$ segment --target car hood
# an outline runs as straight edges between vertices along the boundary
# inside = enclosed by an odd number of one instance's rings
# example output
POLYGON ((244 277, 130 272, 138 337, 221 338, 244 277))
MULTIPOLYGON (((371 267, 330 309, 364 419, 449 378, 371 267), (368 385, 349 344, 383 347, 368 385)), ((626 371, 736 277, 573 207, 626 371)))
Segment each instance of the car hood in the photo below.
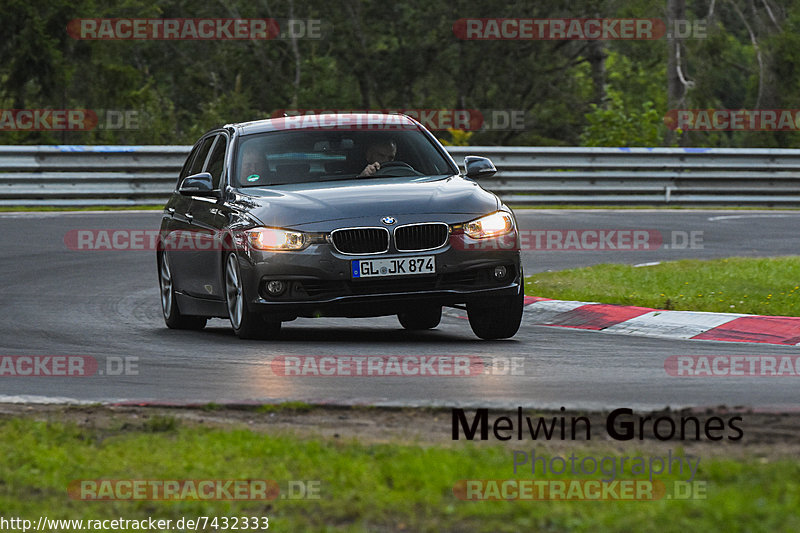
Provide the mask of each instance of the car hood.
POLYGON ((248 188, 239 190, 238 202, 248 208, 251 214, 267 226, 296 227, 327 221, 347 219, 375 219, 376 224, 384 216, 401 217, 405 219, 424 214, 448 214, 481 215, 498 209, 501 203, 494 194, 483 189, 477 183, 456 175, 447 177, 362 178, 349 180, 283 185, 266 188, 248 188))

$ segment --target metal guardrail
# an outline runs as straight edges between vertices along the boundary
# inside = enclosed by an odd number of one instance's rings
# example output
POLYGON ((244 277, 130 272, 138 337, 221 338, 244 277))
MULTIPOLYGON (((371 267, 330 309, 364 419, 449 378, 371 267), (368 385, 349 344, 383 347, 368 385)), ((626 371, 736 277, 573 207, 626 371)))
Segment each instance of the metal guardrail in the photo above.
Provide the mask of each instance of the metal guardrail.
POLYGON ((164 203, 174 187, 179 172, 190 150, 190 146, 0 146, 0 206, 24 205, 35 206, 150 205, 164 203))
MULTIPOLYGON (((459 164, 465 155, 481 155, 491 158, 499 171, 493 178, 480 181, 484 187, 497 193, 510 205, 584 204, 607 205, 643 204, 652 205, 753 205, 800 206, 800 150, 778 149, 620 148, 471 147, 447 147, 459 164)), ((189 151, 190 146, 0 146, 0 206, 28 205, 33 206, 149 205, 163 203, 173 189, 180 169, 189 151)))

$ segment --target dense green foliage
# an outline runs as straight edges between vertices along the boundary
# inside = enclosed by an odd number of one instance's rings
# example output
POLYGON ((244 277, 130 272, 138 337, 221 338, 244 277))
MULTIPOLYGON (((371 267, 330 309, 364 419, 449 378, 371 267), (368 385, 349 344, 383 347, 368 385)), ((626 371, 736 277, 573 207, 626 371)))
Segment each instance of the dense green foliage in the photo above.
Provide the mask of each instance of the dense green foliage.
MULTIPOLYGON (((462 17, 519 18, 637 17, 666 19, 666 0, 549 0, 544 2, 484 0, 383 2, 376 0, 243 1, 195 2, 184 0, 49 0, 45 2, 6 0, 0 7, 4 31, 0 49, 0 109, 65 109, 136 110, 139 119, 134 130, 97 129, 89 132, 0 132, 0 144, 79 143, 170 144, 191 142, 202 132, 221 123, 263 118, 280 109, 464 109, 525 111, 525 129, 481 131, 467 138, 470 144, 628 146, 657 145, 797 147, 800 143, 797 132, 683 132, 671 137, 663 121, 667 110, 667 39, 644 41, 529 40, 461 40, 454 34, 453 23, 462 17), (75 18, 112 18, 237 17, 320 20, 323 31, 320 39, 182 41, 76 40, 67 33, 67 23, 75 18)), ((689 85, 678 109, 755 109, 800 108, 800 73, 794 68, 800 51, 800 3, 794 1, 686 0, 686 19, 705 19, 706 36, 683 41, 680 67, 689 85)), ((442 130, 439 137, 462 145, 466 137, 442 130)))

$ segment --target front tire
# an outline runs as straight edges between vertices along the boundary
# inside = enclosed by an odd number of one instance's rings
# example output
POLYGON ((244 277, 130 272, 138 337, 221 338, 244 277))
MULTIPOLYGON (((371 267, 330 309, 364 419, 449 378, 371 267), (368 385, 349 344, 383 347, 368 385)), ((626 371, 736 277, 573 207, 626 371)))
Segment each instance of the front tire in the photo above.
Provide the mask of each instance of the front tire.
POLYGON ((488 340, 510 338, 516 334, 520 326, 524 305, 524 292, 521 287, 519 294, 514 296, 495 298, 487 302, 473 303, 468 303, 467 309, 470 326, 475 334, 482 339, 488 340))
POLYGON ((231 253, 227 256, 225 270, 225 285, 226 301, 230 322, 235 334, 241 339, 266 339, 275 337, 279 333, 281 326, 281 321, 269 321, 262 315, 249 310, 246 302, 238 259, 236 253, 231 253))
POLYGON ((397 314, 400 324, 407 330, 423 330, 436 328, 441 321, 442 307, 440 306, 429 308, 423 308, 413 312, 405 312, 397 314))
POLYGON ((161 297, 162 311, 166 326, 171 329, 177 329, 200 330, 204 328, 207 322, 207 318, 200 316, 193 316, 181 315, 175 296, 172 274, 166 254, 162 252, 159 257, 158 265, 159 267, 159 281, 161 297))

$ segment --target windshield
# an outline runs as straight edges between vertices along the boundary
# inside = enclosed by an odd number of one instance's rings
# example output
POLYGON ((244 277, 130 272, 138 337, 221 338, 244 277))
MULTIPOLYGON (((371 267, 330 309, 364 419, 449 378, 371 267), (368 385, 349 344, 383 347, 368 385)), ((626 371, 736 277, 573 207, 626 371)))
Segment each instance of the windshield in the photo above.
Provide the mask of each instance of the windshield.
POLYGON ((384 132, 368 131, 338 131, 304 130, 300 131, 278 131, 242 136, 238 145, 235 164, 236 183, 243 187, 255 187, 367 177, 379 178, 386 177, 451 175, 458 172, 420 130, 411 130, 384 132))

